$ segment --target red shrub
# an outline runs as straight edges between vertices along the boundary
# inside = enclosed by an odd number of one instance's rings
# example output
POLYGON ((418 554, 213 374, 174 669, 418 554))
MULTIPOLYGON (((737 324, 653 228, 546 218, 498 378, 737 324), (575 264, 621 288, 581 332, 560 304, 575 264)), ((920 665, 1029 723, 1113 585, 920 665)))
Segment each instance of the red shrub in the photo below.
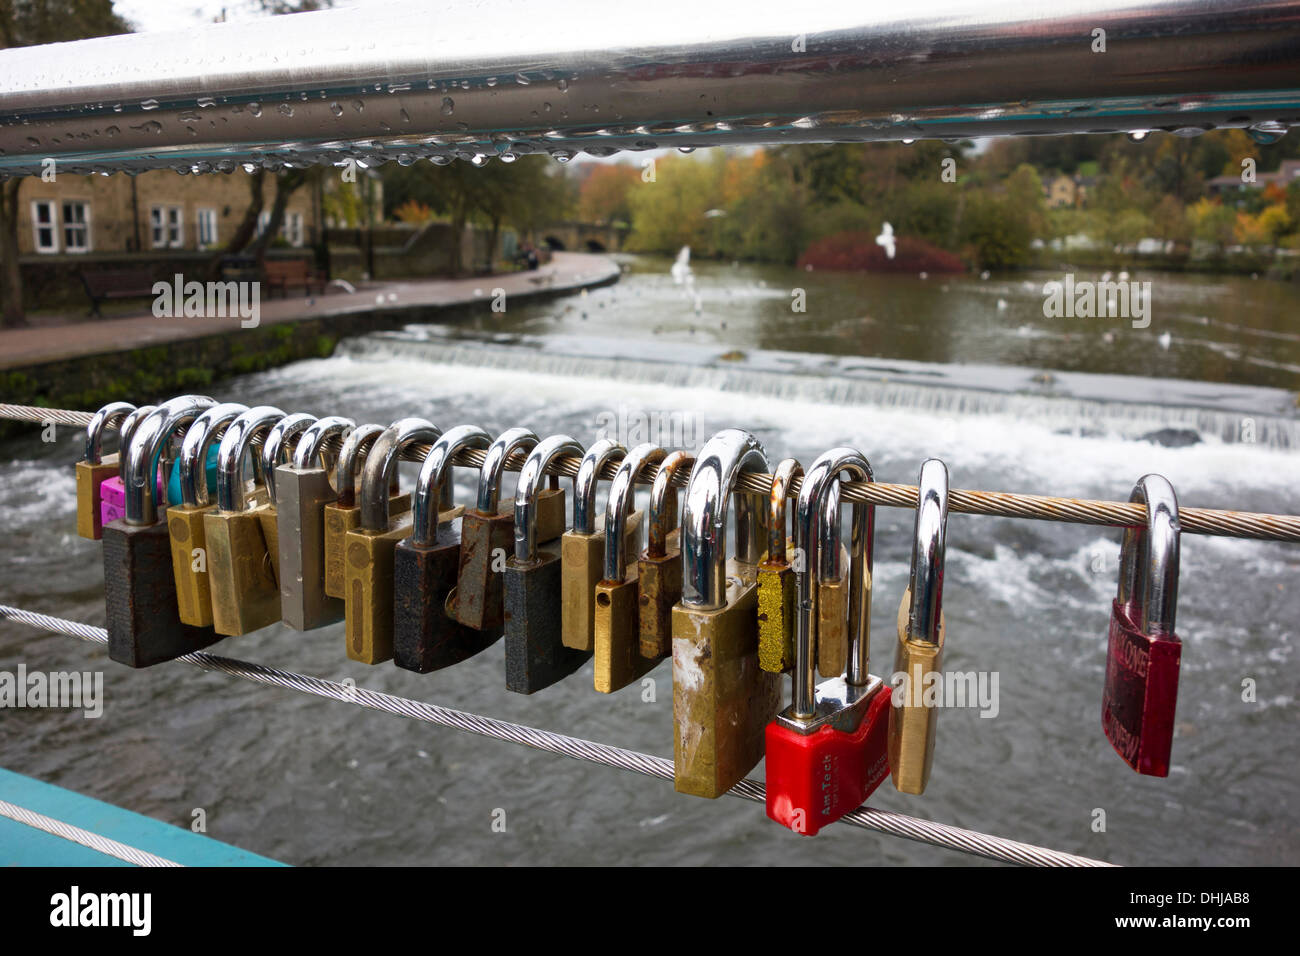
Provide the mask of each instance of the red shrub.
POLYGON ((797 264, 800 269, 810 264, 814 270, 909 273, 965 273, 966 268, 961 258, 919 239, 907 237, 896 238, 896 253, 893 259, 888 258, 884 249, 876 243, 875 237, 863 232, 843 232, 812 242, 800 257, 797 264))

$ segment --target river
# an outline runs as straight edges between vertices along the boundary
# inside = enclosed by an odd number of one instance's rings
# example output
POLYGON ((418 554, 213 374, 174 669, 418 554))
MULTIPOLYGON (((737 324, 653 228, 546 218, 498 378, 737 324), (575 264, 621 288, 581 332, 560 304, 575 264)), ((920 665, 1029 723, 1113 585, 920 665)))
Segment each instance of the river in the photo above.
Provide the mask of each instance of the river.
MULTIPOLYGON (((1294 394, 1300 383, 1295 287, 1247 278, 1134 276, 1152 281, 1152 326, 1042 316, 1044 275, 973 278, 836 276, 746 265, 695 263, 693 289, 674 283, 665 260, 631 259, 621 283, 543 304, 508 303, 504 314, 344 341, 335 356, 222 382, 209 390, 219 398, 379 422, 420 414, 445 427, 472 421, 494 432, 518 424, 591 442, 600 426, 666 421, 688 446, 729 425, 751 428, 777 458, 811 460, 832 444, 854 444, 870 459, 878 480, 912 483, 925 457, 944 458, 954 486, 1125 500, 1140 474, 1167 475, 1185 505, 1290 513, 1300 511, 1300 463, 1294 394), (806 313, 791 312, 796 289, 804 289, 806 313)), ((0 721, 4 766, 187 827, 202 808, 210 836, 295 864, 772 864, 967 864, 972 858, 843 826, 804 840, 769 822, 758 804, 677 796, 668 783, 170 664, 136 672, 110 663, 101 647, 0 623, 0 670, 104 670, 106 704, 99 720, 60 710, 11 710, 0 721)), ((1099 727, 1107 628, 1119 549, 1118 530, 954 514, 949 523, 945 600, 949 669, 998 673, 997 714, 974 707, 941 712, 933 776, 923 797, 898 794, 886 780, 871 805, 1125 864, 1299 864, 1295 651, 1300 600, 1291 578, 1300 564, 1296 545, 1184 535, 1178 625, 1184 646, 1173 764, 1168 779, 1138 777, 1114 754, 1099 727)), ((450 670, 424 676, 347 661, 340 626, 302 634, 280 625, 214 645, 215 652, 661 755, 672 754, 671 667, 656 668, 653 701, 637 686, 607 697, 592 691, 591 666, 532 698, 504 691, 500 646, 450 670)), ((96 624, 104 621, 99 545, 75 537, 72 467, 80 446, 73 429, 44 444, 36 431, 2 449, 0 490, 8 544, 0 551, 0 596, 5 602, 96 624)), ((873 671, 892 670, 895 611, 907 581, 912 514, 880 507, 874 556, 873 671)), ((458 500, 467 501, 472 475, 457 475, 458 500)))

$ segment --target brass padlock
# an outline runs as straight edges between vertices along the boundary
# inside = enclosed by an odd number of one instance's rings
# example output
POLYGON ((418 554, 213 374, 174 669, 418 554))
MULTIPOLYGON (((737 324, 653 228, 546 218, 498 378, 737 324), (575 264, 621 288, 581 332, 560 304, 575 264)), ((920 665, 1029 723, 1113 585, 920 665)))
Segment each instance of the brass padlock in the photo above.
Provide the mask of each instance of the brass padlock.
POLYGON ((572 529, 565 532, 561 540, 562 582, 561 617, 563 641, 566 646, 583 651, 594 651, 594 622, 595 588, 603 572, 605 539, 604 529, 597 519, 596 495, 600 473, 606 463, 620 461, 626 454, 626 447, 608 438, 596 441, 583 456, 574 485, 574 517, 572 529))
POLYGON ((258 458, 266 493, 266 501, 254 510, 261 524, 277 585, 280 581, 280 560, 276 473, 279 466, 290 461, 295 447, 302 434, 317 421, 316 417, 305 413, 288 414, 271 428, 263 442, 258 458))
POLYGON ((784 673, 794 666, 794 622, 797 611, 795 600, 796 569, 791 565, 792 552, 787 533, 786 506, 792 480, 803 477, 803 468, 795 458, 786 458, 779 463, 774 473, 769 498, 769 542, 767 552, 757 571, 758 591, 759 658, 761 669, 775 673, 784 673))
POLYGON ((211 445, 220 439, 231 422, 248 410, 247 406, 236 403, 222 403, 207 410, 195 420, 186 433, 177 465, 181 490, 181 503, 168 508, 167 515, 174 582, 176 588, 180 618, 185 624, 210 628, 213 623, 203 516, 217 507, 208 495, 207 464, 211 445))
POLYGON ((565 434, 548 437, 535 445, 523 465, 518 479, 513 518, 514 552, 506 561, 504 573, 505 631, 505 673, 507 690, 528 695, 544 688, 577 671, 592 654, 568 647, 563 644, 560 621, 561 576, 560 543, 539 544, 538 513, 540 486, 546 470, 561 456, 581 457, 583 450, 579 443, 565 434))
POLYGON ((180 620, 172 571, 168 528, 156 500, 156 461, 174 434, 216 403, 210 397, 189 395, 165 402, 139 422, 121 456, 126 465, 125 516, 103 527, 103 552, 109 656, 115 661, 139 668, 162 662, 209 645, 220 638, 210 629, 187 626, 180 620))
POLYGON ((756 437, 737 428, 716 433, 699 453, 686 492, 682 524, 683 598, 673 611, 673 695, 675 788, 680 791, 714 799, 739 782, 763 757, 765 726, 780 709, 780 675, 762 670, 758 663, 757 570, 766 542, 766 511, 745 494, 736 493, 736 557, 726 561, 727 501, 742 471, 767 472, 768 458, 756 437))
POLYGON ((447 608, 460 623, 479 630, 502 628, 505 622, 503 570, 514 545, 514 509, 500 511, 500 485, 506 462, 516 452, 530 453, 538 441, 537 435, 527 428, 517 427, 505 431, 487 449, 480 473, 475 507, 464 514, 461 526, 461 543, 456 586, 447 599, 447 608))
MULTIPOLYGON (((345 600, 345 535, 359 525, 360 514, 356 496, 361 464, 373 443, 385 430, 383 425, 367 424, 356 427, 344 442, 340 451, 335 471, 336 500, 325 505, 324 512, 324 563, 326 596, 345 600)), ((388 507, 391 515, 406 513, 410 507, 410 495, 401 495, 395 487, 388 507)))
POLYGON ((889 761, 895 789, 910 794, 923 794, 932 766, 938 712, 936 707, 927 705, 924 692, 929 674, 941 675, 945 633, 942 597, 948 505, 948 472, 942 460, 928 459, 922 466, 918 482, 918 506, 916 515, 909 586, 900 605, 897 623, 898 644, 895 661, 895 672, 907 676, 902 688, 895 689, 889 724, 889 761))
POLYGON ((454 665, 486 649, 502 637, 502 628, 478 629, 461 624, 448 610, 447 600, 456 585, 460 562, 462 517, 442 521, 442 515, 450 504, 451 470, 454 458, 464 450, 489 448, 492 438, 480 427, 465 425, 450 429, 436 441, 422 464, 414 494, 411 535, 396 546, 393 561, 394 595, 393 658, 396 666, 422 674, 454 665))
POLYGON ((694 463, 695 457, 684 451, 674 451, 663 460, 653 483, 649 505, 647 543, 637 562, 639 644, 641 657, 656 661, 671 653, 672 627, 672 609, 680 601, 682 588, 678 496, 673 481, 678 470, 694 463))
MULTIPOLYGON (((409 512, 395 515, 389 512, 390 491, 403 451, 415 444, 433 444, 441 438, 441 429, 425 419, 412 417, 396 421, 376 439, 366 460, 361 489, 359 526, 347 533, 345 540, 345 585, 346 653, 351 660, 373 665, 389 660, 393 655, 394 581, 394 551, 398 542, 410 534, 411 516, 409 512)), ((443 520, 449 520, 456 515, 449 512, 443 520)))
POLYGON ((654 668, 659 661, 643 657, 640 652, 638 562, 629 560, 629 549, 635 557, 640 548, 628 548, 628 521, 633 519, 634 498, 637 478, 644 466, 662 463, 668 453, 652 443, 643 443, 632 449, 623 459, 610 486, 605 517, 605 536, 603 573, 594 590, 594 687, 597 692, 612 693, 626 686, 654 668))
MULTIPOLYGON (((255 509, 267 502, 264 486, 256 482, 251 492, 244 479, 244 460, 256 435, 264 436, 286 413, 272 406, 257 406, 237 417, 227 428, 218 450, 217 508, 203 516, 206 541, 214 627, 218 634, 242 635, 269 625, 280 619, 279 590, 265 537, 255 509)), ((261 478, 260 456, 254 453, 254 473, 261 478)))
MULTIPOLYGON (((822 524, 818 529, 817 608, 819 634, 817 658, 819 676, 833 678, 845 672, 849 639, 850 603, 854 579, 850 576, 850 556, 847 548, 842 544, 840 522, 840 484, 837 480, 828 488, 826 505, 822 512, 822 524)), ((863 481, 874 481, 869 469, 863 481)))
POLYGON ((326 451, 327 443, 343 441, 355 426, 354 420, 336 416, 328 416, 318 420, 304 431, 294 450, 292 462, 276 467, 275 491, 282 621, 299 631, 317 628, 344 619, 343 600, 325 594, 324 555, 324 507, 337 500, 337 494, 330 482, 326 451))
POLYGON ((98 540, 102 537, 100 485, 106 480, 119 473, 119 459, 125 457, 128 436, 120 432, 123 421, 137 407, 127 402, 113 402, 102 407, 96 412, 87 426, 84 458, 76 463, 77 515, 77 533, 83 538, 98 540), (102 456, 102 440, 105 429, 119 432, 119 454, 102 456))

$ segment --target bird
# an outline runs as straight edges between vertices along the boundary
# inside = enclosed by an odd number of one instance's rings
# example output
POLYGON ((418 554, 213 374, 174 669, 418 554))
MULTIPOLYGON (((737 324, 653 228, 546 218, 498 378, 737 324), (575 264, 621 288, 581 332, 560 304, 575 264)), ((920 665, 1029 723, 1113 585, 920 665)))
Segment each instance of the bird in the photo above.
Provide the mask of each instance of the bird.
POLYGON ((894 259, 896 250, 896 242, 892 225, 888 222, 884 222, 881 233, 875 239, 876 244, 881 246, 889 259, 894 259))
POLYGON ((1172 337, 1169 332, 1164 332, 1157 339, 1158 343, 1162 349, 1167 350, 1171 347, 1172 337))

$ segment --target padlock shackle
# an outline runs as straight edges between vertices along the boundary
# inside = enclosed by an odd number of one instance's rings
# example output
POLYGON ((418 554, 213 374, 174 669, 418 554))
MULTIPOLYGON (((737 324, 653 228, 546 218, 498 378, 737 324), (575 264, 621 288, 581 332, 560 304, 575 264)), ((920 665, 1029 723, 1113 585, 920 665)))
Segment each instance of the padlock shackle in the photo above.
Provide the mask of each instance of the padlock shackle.
POLYGON ((515 451, 531 452, 540 440, 531 429, 523 427, 513 427, 502 433, 487 449, 480 472, 476 501, 476 509, 479 513, 490 516, 495 515, 499 507, 500 487, 505 464, 515 451))
POLYGON ((274 505, 276 498, 275 469, 280 465, 290 460, 294 438, 301 435, 304 431, 317 421, 316 417, 306 413, 293 413, 284 417, 270 429, 262 445, 260 455, 261 470, 270 502, 274 505))
POLYGON ((323 454, 323 449, 326 442, 332 438, 339 437, 344 440, 356 426, 354 420, 340 416, 326 416, 313 423, 303 432, 294 448, 292 459, 294 470, 305 471, 316 467, 319 458, 321 468, 327 468, 323 454))
MULTIPOLYGON (((246 488, 243 476, 243 464, 245 456, 254 438, 266 432, 286 414, 281 409, 271 406, 256 406, 241 414, 230 423, 222 437, 218 451, 217 474, 217 507, 220 512, 229 513, 245 511, 246 506, 246 488)), ((253 456, 255 471, 260 469, 257 456, 253 456)))
POLYGON ((450 494, 451 482, 450 470, 454 459, 461 451, 471 449, 484 450, 490 446, 492 438, 484 429, 471 425, 461 425, 448 430, 433 445, 423 462, 417 478, 413 499, 412 542, 419 546, 430 546, 436 542, 439 512, 452 503, 450 494))
POLYGON ((604 581, 621 584, 626 577, 625 527, 628 517, 632 514, 635 501, 636 478, 645 465, 661 463, 669 453, 650 441, 636 446, 625 455, 610 485, 607 501, 605 528, 604 567, 604 581))
POLYGON ((433 444, 441 438, 442 430, 427 419, 410 417, 396 421, 375 440, 365 460, 360 497, 360 527, 366 530, 380 532, 388 530, 390 515, 390 496, 402 453, 413 444, 433 444))
POLYGON ((351 508, 356 501, 358 465, 367 455, 374 442, 385 430, 385 426, 373 423, 368 423, 354 428, 344 441, 338 457, 335 474, 337 503, 340 507, 351 508))
MULTIPOLYGON (((769 467, 767 454, 759 440, 749 432, 732 428, 716 433, 698 454, 686 491, 681 533, 683 570, 682 605, 699 610, 722 609, 726 604, 726 530, 728 505, 737 477, 743 472, 766 473, 769 467)), ((766 536, 766 509, 757 507, 748 495, 738 494, 736 512, 736 552, 738 560, 757 565, 761 559, 766 536)))
POLYGON ((128 448, 141 422, 157 409, 157 405, 145 405, 139 407, 124 418, 119 433, 119 476, 125 489, 126 485, 129 459, 128 448))
POLYGON ((804 471, 799 461, 793 458, 786 458, 779 462, 774 472, 769 497, 768 540, 768 562, 775 565, 785 565, 788 545, 786 512, 790 486, 794 478, 803 478, 804 471))
POLYGON ((667 539, 672 530, 677 527, 678 511, 676 504, 676 494, 672 495, 673 505, 671 510, 667 507, 674 477, 681 468, 694 464, 696 458, 687 451, 677 450, 667 455, 657 471, 651 490, 648 517, 648 530, 646 556, 650 558, 664 558, 667 553, 667 539))
POLYGON ((187 425, 208 408, 216 404, 215 400, 207 396, 187 395, 175 398, 163 403, 145 417, 135 429, 125 456, 127 460, 127 478, 124 485, 126 523, 135 526, 146 526, 154 524, 159 516, 155 497, 157 477, 156 464, 165 444, 177 430, 187 425))
POLYGON ((590 535, 595 533, 596 519, 596 497, 600 472, 607 461, 623 459, 628 451, 621 443, 608 438, 602 438, 593 443, 583 456, 574 483, 573 532, 590 535))
MULTIPOLYGON (((101 407, 92 417, 87 426, 84 460, 91 465, 99 465, 102 460, 102 438, 105 430, 119 431, 127 416, 136 410, 136 406, 126 402, 112 402, 101 407)), ((119 439, 120 457, 125 457, 125 442, 119 439)))
POLYGON ((1143 502, 1147 513, 1146 527, 1127 527, 1122 539, 1117 599, 1119 604, 1129 610, 1134 622, 1140 624, 1142 634, 1151 636, 1175 634, 1180 558, 1180 521, 1176 495, 1169 481, 1159 474, 1148 474, 1139 479, 1130 497, 1130 502, 1143 502))
POLYGON ((188 429, 182 442, 178 465, 182 503, 189 506, 199 506, 208 504, 208 494, 206 466, 209 449, 214 442, 219 440, 231 422, 248 410, 248 406, 237 403, 220 403, 202 413, 188 429))
MULTIPOLYGON (((816 683, 819 635, 818 631, 817 598, 822 566, 821 553, 827 547, 839 548, 839 486, 846 474, 849 480, 871 482, 875 479, 870 464, 860 452, 848 446, 839 446, 824 453, 807 469, 800 487, 796 515, 796 547, 804 552, 796 572, 797 615, 791 716, 800 719, 811 719, 816 713, 816 683)), ((849 621, 846 683, 860 688, 869 682, 869 632, 874 533, 874 505, 855 501, 852 519, 852 560, 849 585, 849 621)))
POLYGON ((543 474, 555 459, 566 456, 576 457, 584 454, 581 444, 569 436, 563 434, 550 436, 537 443, 532 449, 524 463, 517 482, 514 513, 514 556, 516 563, 531 564, 537 558, 537 498, 541 487, 543 474))
POLYGON ((942 600, 946 547, 946 524, 948 513, 949 477, 945 462, 932 458, 923 462, 918 479, 918 504, 915 517, 912 555, 909 576, 908 640, 934 646, 939 643, 939 632, 942 619, 942 600))
MULTIPOLYGON (((842 534, 840 519, 840 482, 834 482, 829 487, 826 500, 821 512, 821 520, 817 527, 818 543, 817 557, 818 563, 818 575, 823 580, 837 580, 843 575, 841 550, 842 534)), ((865 480, 870 481, 875 479, 869 477, 865 480)))

